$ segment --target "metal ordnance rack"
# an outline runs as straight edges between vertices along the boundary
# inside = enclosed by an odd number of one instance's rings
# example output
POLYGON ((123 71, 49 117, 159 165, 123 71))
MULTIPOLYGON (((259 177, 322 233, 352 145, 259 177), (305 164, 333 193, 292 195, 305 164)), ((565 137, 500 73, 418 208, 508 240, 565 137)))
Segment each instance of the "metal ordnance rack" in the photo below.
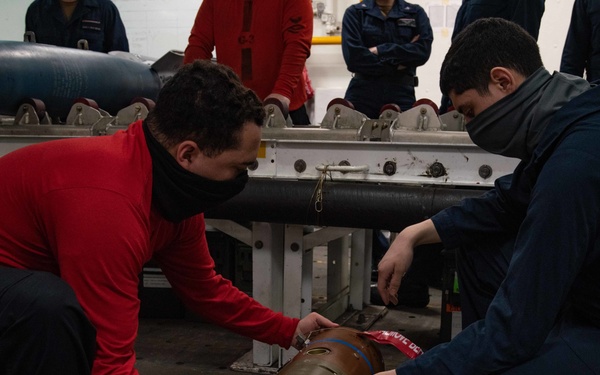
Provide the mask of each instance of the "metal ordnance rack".
MULTIPOLYGON (((463 116, 453 111, 439 117, 433 105, 419 104, 404 113, 392 106, 385 108, 378 119, 369 119, 342 100, 333 100, 319 125, 292 126, 281 103, 266 103, 262 140, 257 161, 249 170, 250 180, 242 193, 217 208, 205 213, 208 225, 225 233, 252 247, 253 270, 252 295, 260 302, 289 316, 302 317, 312 311, 312 248, 319 246, 328 246, 328 302, 318 311, 334 320, 353 309, 360 310, 369 300, 371 265, 371 238, 373 229, 384 229, 396 232, 411 224, 427 218, 464 198, 478 196, 493 186, 493 181, 498 177, 512 172, 518 161, 489 153, 473 144, 464 130, 463 116)), ((64 124, 54 124, 45 117, 35 101, 23 104, 16 115, 0 118, 0 155, 30 144, 61 138, 105 136, 126 128, 129 123, 145 117, 153 104, 148 101, 135 102, 112 116, 84 99, 74 103, 64 124)), ((252 354, 252 366, 276 368, 294 356, 297 352, 255 342, 252 354)))

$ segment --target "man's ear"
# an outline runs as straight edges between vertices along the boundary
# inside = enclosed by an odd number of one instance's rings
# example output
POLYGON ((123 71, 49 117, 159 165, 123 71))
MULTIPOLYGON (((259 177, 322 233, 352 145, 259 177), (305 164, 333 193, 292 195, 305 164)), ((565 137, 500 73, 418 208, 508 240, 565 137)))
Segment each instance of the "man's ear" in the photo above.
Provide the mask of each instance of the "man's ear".
POLYGON ((517 78, 512 70, 502 67, 493 67, 490 72, 490 84, 495 85, 498 89, 506 94, 509 94, 516 90, 519 85, 517 78))
POLYGON ((201 151, 199 149, 196 143, 190 140, 186 140, 174 146, 173 147, 171 153, 174 157, 177 162, 185 169, 189 169, 189 167, 199 155, 201 151))

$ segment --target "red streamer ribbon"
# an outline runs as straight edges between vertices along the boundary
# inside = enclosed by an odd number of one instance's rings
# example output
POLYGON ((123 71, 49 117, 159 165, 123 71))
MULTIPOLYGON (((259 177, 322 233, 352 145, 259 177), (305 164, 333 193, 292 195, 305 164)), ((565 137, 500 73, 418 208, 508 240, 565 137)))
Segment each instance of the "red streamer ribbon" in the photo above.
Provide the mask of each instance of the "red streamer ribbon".
POLYGON ((422 349, 400 333, 392 331, 370 331, 361 333, 359 334, 365 336, 374 341, 381 344, 386 344, 393 345, 409 358, 413 359, 424 353, 422 349))

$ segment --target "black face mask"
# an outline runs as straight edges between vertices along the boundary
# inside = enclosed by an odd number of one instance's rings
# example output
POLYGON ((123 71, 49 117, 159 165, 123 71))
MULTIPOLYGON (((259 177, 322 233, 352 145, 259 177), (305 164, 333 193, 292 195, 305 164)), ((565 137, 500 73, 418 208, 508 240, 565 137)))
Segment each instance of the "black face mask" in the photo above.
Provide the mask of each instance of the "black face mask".
POLYGON ((467 132, 474 143, 486 151, 505 156, 528 160, 531 156, 553 115, 564 105, 573 98, 590 88, 589 83, 582 78, 558 73, 551 75, 545 68, 540 68, 529 77, 516 91, 500 100, 480 113, 466 125, 467 132))
POLYGON ((226 181, 216 181, 208 179, 188 171, 179 165, 173 157, 154 137, 148 129, 145 122, 143 128, 147 144, 152 160, 153 175, 152 180, 152 203, 163 217, 169 221, 176 223, 215 207, 240 193, 244 188, 248 180, 247 170, 239 174, 235 179, 226 181))

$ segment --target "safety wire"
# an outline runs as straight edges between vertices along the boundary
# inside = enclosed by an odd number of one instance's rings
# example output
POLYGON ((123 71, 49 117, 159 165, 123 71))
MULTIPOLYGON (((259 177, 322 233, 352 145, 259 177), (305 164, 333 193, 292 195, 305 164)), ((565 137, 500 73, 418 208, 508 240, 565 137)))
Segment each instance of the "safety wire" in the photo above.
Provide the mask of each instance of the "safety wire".
POLYGON ((332 179, 331 171, 328 170, 326 165, 325 168, 321 171, 321 175, 318 181, 312 196, 311 198, 315 200, 315 211, 319 213, 323 211, 323 187, 328 175, 331 181, 332 179))

